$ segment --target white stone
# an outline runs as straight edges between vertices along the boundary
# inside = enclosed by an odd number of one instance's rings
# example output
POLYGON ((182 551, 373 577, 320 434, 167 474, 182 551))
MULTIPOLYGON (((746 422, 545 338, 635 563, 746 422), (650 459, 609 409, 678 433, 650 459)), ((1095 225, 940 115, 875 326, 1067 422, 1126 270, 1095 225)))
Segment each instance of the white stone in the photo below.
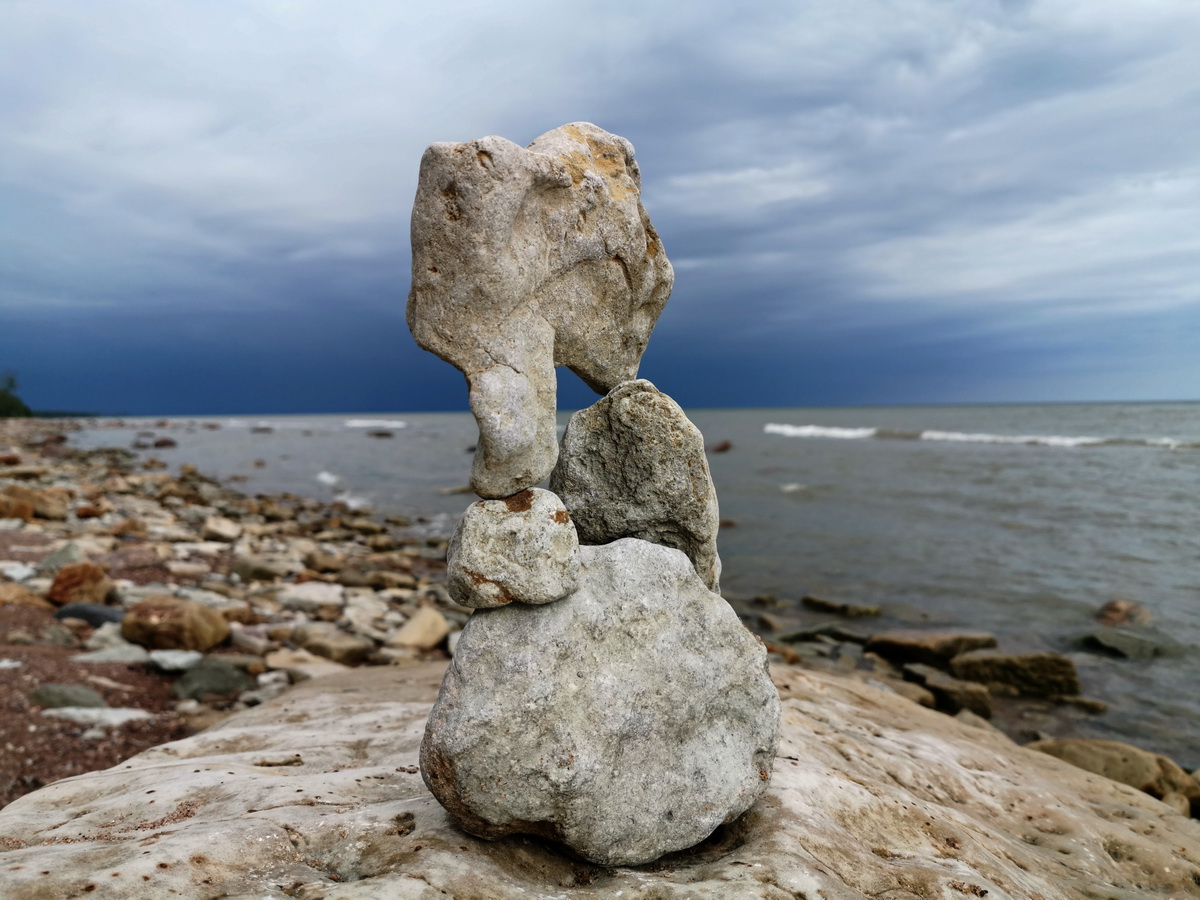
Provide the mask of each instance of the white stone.
POLYGON ((569 514, 557 496, 549 491, 533 488, 506 499, 477 501, 468 508, 450 540, 447 552, 447 587, 452 600, 464 606, 478 608, 498 607, 513 602, 543 604, 562 598, 574 590, 579 570, 579 540, 569 514))
POLYGON ((60 707, 60 708, 42 710, 43 716, 65 720, 77 724, 105 728, 118 727, 133 721, 149 720, 154 718, 153 714, 141 709, 131 708, 60 707))
POLYGON ((318 581, 309 581, 294 585, 289 585, 277 594, 275 600, 286 609, 314 613, 324 607, 332 606, 341 607, 345 606, 345 590, 341 585, 318 581))
POLYGON ((236 541, 242 534, 242 525, 228 518, 217 516, 210 516, 204 520, 203 531, 203 537, 205 541, 224 542, 230 543, 236 541))
POLYGON ((578 589, 565 599, 542 607, 515 605, 477 611, 466 624, 427 728, 421 766, 431 790, 467 831, 491 839, 511 833, 531 833, 563 841, 584 858, 605 865, 641 864, 696 844, 720 825, 741 815, 765 789, 778 739, 779 701, 767 673, 765 649, 722 598, 706 589, 683 552, 634 539, 623 539, 603 547, 583 547, 578 589))
POLYGON ((149 660, 161 670, 171 672, 180 672, 185 671, 199 664, 204 658, 204 653, 194 650, 149 650, 149 660))
POLYGON ((505 498, 545 480, 556 460, 556 365, 568 366, 600 393, 635 375, 644 347, 673 285, 673 271, 640 200, 641 176, 629 142, 588 123, 573 123, 543 134, 524 149, 500 137, 431 145, 423 155, 411 227, 413 258, 407 321, 419 345, 458 367, 468 378, 471 406, 481 433, 471 478, 474 491, 486 498, 505 498))

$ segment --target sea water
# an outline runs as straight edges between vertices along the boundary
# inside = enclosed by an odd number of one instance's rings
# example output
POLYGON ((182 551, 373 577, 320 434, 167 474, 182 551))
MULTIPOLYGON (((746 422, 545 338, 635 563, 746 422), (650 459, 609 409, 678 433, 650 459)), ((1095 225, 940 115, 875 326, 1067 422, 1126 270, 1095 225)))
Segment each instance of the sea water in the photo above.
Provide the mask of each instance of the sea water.
MULTIPOLYGON (((1200 404, 1093 404, 933 407, 689 410, 705 436, 721 509, 722 592, 730 596, 773 594, 796 609, 803 594, 884 607, 884 617, 865 629, 906 624, 983 629, 998 635, 1003 649, 1068 651, 1079 666, 1086 694, 1109 702, 1111 709, 1076 728, 1076 733, 1127 740, 1172 756, 1189 768, 1200 766, 1200 517, 1200 404), (1181 644, 1182 654, 1146 660, 1115 660, 1078 651, 1078 637, 1095 627, 1095 610, 1113 598, 1137 601, 1154 616, 1147 633, 1181 644)), ((458 490, 467 483, 476 429, 468 413, 173 420, 177 448, 146 450, 173 465, 190 461, 215 478, 244 477, 236 486, 251 493, 292 492, 421 518, 417 532, 445 536, 473 497, 458 490)), ((156 431, 147 420, 126 420, 127 428, 96 427, 74 439, 81 446, 130 446, 138 431, 156 431)))

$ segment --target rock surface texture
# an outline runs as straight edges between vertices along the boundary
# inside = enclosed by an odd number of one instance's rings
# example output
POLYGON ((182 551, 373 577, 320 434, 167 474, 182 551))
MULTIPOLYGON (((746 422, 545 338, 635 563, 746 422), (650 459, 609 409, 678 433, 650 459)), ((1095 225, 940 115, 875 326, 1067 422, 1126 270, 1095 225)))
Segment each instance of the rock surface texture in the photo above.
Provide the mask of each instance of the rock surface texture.
POLYGON ((1192 898, 1200 889, 1200 825, 1135 789, 1015 745, 996 731, 969 726, 875 688, 825 673, 783 667, 772 670, 782 698, 782 738, 768 791, 750 813, 695 849, 652 866, 599 868, 564 854, 554 845, 516 836, 490 842, 464 835, 425 788, 416 767, 422 728, 443 669, 431 666, 359 669, 308 683, 194 737, 153 748, 115 767, 63 780, 17 800, 0 811, 0 880, 6 900, 76 897, 323 898, 330 900, 431 900, 438 897, 663 900, 779 900, 802 897, 812 900, 948 900, 986 896, 987 900, 1192 898))
POLYGON ((624 539, 602 547, 583 547, 579 588, 566 599, 542 608, 515 606, 475 614, 464 629, 426 733, 421 766, 428 786, 466 831, 487 838, 529 832, 565 842, 586 859, 604 865, 641 864, 700 842, 718 826, 743 814, 766 787, 778 737, 778 699, 766 669, 766 651, 723 599, 707 590, 682 552, 634 539, 624 539))
POLYGON ((718 503, 704 451, 703 437, 676 403, 647 380, 622 383, 595 404, 574 414, 564 432, 559 460, 551 476, 550 485, 572 515, 582 543, 602 544, 624 537, 635 537, 685 551, 709 589, 719 591, 720 563, 716 547, 719 518, 718 503))
POLYGON ((575 526, 561 500, 553 492, 534 488, 502 500, 482 500, 469 507, 451 538, 447 553, 447 588, 455 601, 467 607, 488 608, 506 605, 514 601, 539 605, 559 599, 574 591, 579 570, 579 542, 575 526))
POLYGON ((494 135, 466 143, 440 143, 429 146, 422 160, 412 219, 412 285, 406 318, 417 343, 462 370, 468 379, 471 407, 481 431, 471 479, 475 492, 486 498, 503 498, 535 485, 548 476, 556 460, 556 366, 566 365, 600 394, 635 376, 642 352, 673 285, 673 271, 640 200, 641 177, 630 143, 589 123, 573 123, 544 134, 525 148, 494 135))

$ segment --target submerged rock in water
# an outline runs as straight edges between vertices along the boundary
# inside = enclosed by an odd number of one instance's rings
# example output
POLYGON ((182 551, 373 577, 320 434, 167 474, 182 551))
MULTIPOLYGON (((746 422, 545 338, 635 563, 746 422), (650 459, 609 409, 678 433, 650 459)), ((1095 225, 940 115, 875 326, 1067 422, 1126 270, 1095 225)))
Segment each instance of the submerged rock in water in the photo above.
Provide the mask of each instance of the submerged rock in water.
POLYGON ((1069 658, 1055 652, 1011 653, 993 649, 981 649, 955 656, 950 663, 951 672, 955 677, 969 681, 1005 684, 1028 696, 1078 695, 1082 690, 1075 666, 1069 658))
POLYGON ((485 498, 506 498, 547 478, 556 460, 556 366, 567 366, 600 393, 635 376, 640 358, 673 284, 673 271, 640 200, 641 178, 630 142, 582 121, 549 131, 524 148, 497 136, 469 142, 432 144, 423 156, 412 217, 412 283, 406 320, 418 344, 464 371, 469 384, 470 405, 481 431, 471 478, 474 491, 485 498))
POLYGON ((778 737, 778 698, 766 671, 766 651, 719 596, 707 590, 682 552, 632 538, 599 547, 583 547, 578 590, 563 600, 542 607, 513 606, 476 612, 465 627, 429 722, 422 750, 422 772, 432 792, 467 832, 492 839, 513 833, 537 834, 564 842, 587 860, 606 865, 638 864, 693 845, 746 810, 766 787, 778 737))
POLYGON ((563 436, 559 461, 551 476, 550 486, 569 510, 583 543, 602 544, 624 537, 634 537, 684 551, 709 589, 719 591, 720 563, 716 548, 719 514, 717 496, 709 473, 702 436, 677 403, 645 379, 622 383, 595 404, 572 415, 563 436))

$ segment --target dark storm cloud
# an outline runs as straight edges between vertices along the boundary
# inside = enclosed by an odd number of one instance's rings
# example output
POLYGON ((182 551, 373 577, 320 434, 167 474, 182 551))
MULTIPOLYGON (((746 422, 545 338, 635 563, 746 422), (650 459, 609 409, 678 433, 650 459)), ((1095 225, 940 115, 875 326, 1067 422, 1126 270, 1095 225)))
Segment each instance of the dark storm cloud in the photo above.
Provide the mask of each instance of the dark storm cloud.
POLYGON ((634 141, 644 176, 645 201, 677 270, 677 285, 642 369, 687 405, 1195 397, 1200 359, 1178 336, 1200 308, 1200 136, 1193 54, 1200 14, 1192 2, 856 0, 748 7, 698 2, 682 12, 625 3, 408 4, 266 0, 167 6, 133 0, 117 7, 53 0, 9 5, 0 39, 0 241, 0 368, 16 368, 34 405, 134 412, 242 412, 461 407, 461 376, 415 348, 402 323, 407 280, 407 216, 424 145, 497 133, 523 144, 561 122, 589 119, 634 141))

